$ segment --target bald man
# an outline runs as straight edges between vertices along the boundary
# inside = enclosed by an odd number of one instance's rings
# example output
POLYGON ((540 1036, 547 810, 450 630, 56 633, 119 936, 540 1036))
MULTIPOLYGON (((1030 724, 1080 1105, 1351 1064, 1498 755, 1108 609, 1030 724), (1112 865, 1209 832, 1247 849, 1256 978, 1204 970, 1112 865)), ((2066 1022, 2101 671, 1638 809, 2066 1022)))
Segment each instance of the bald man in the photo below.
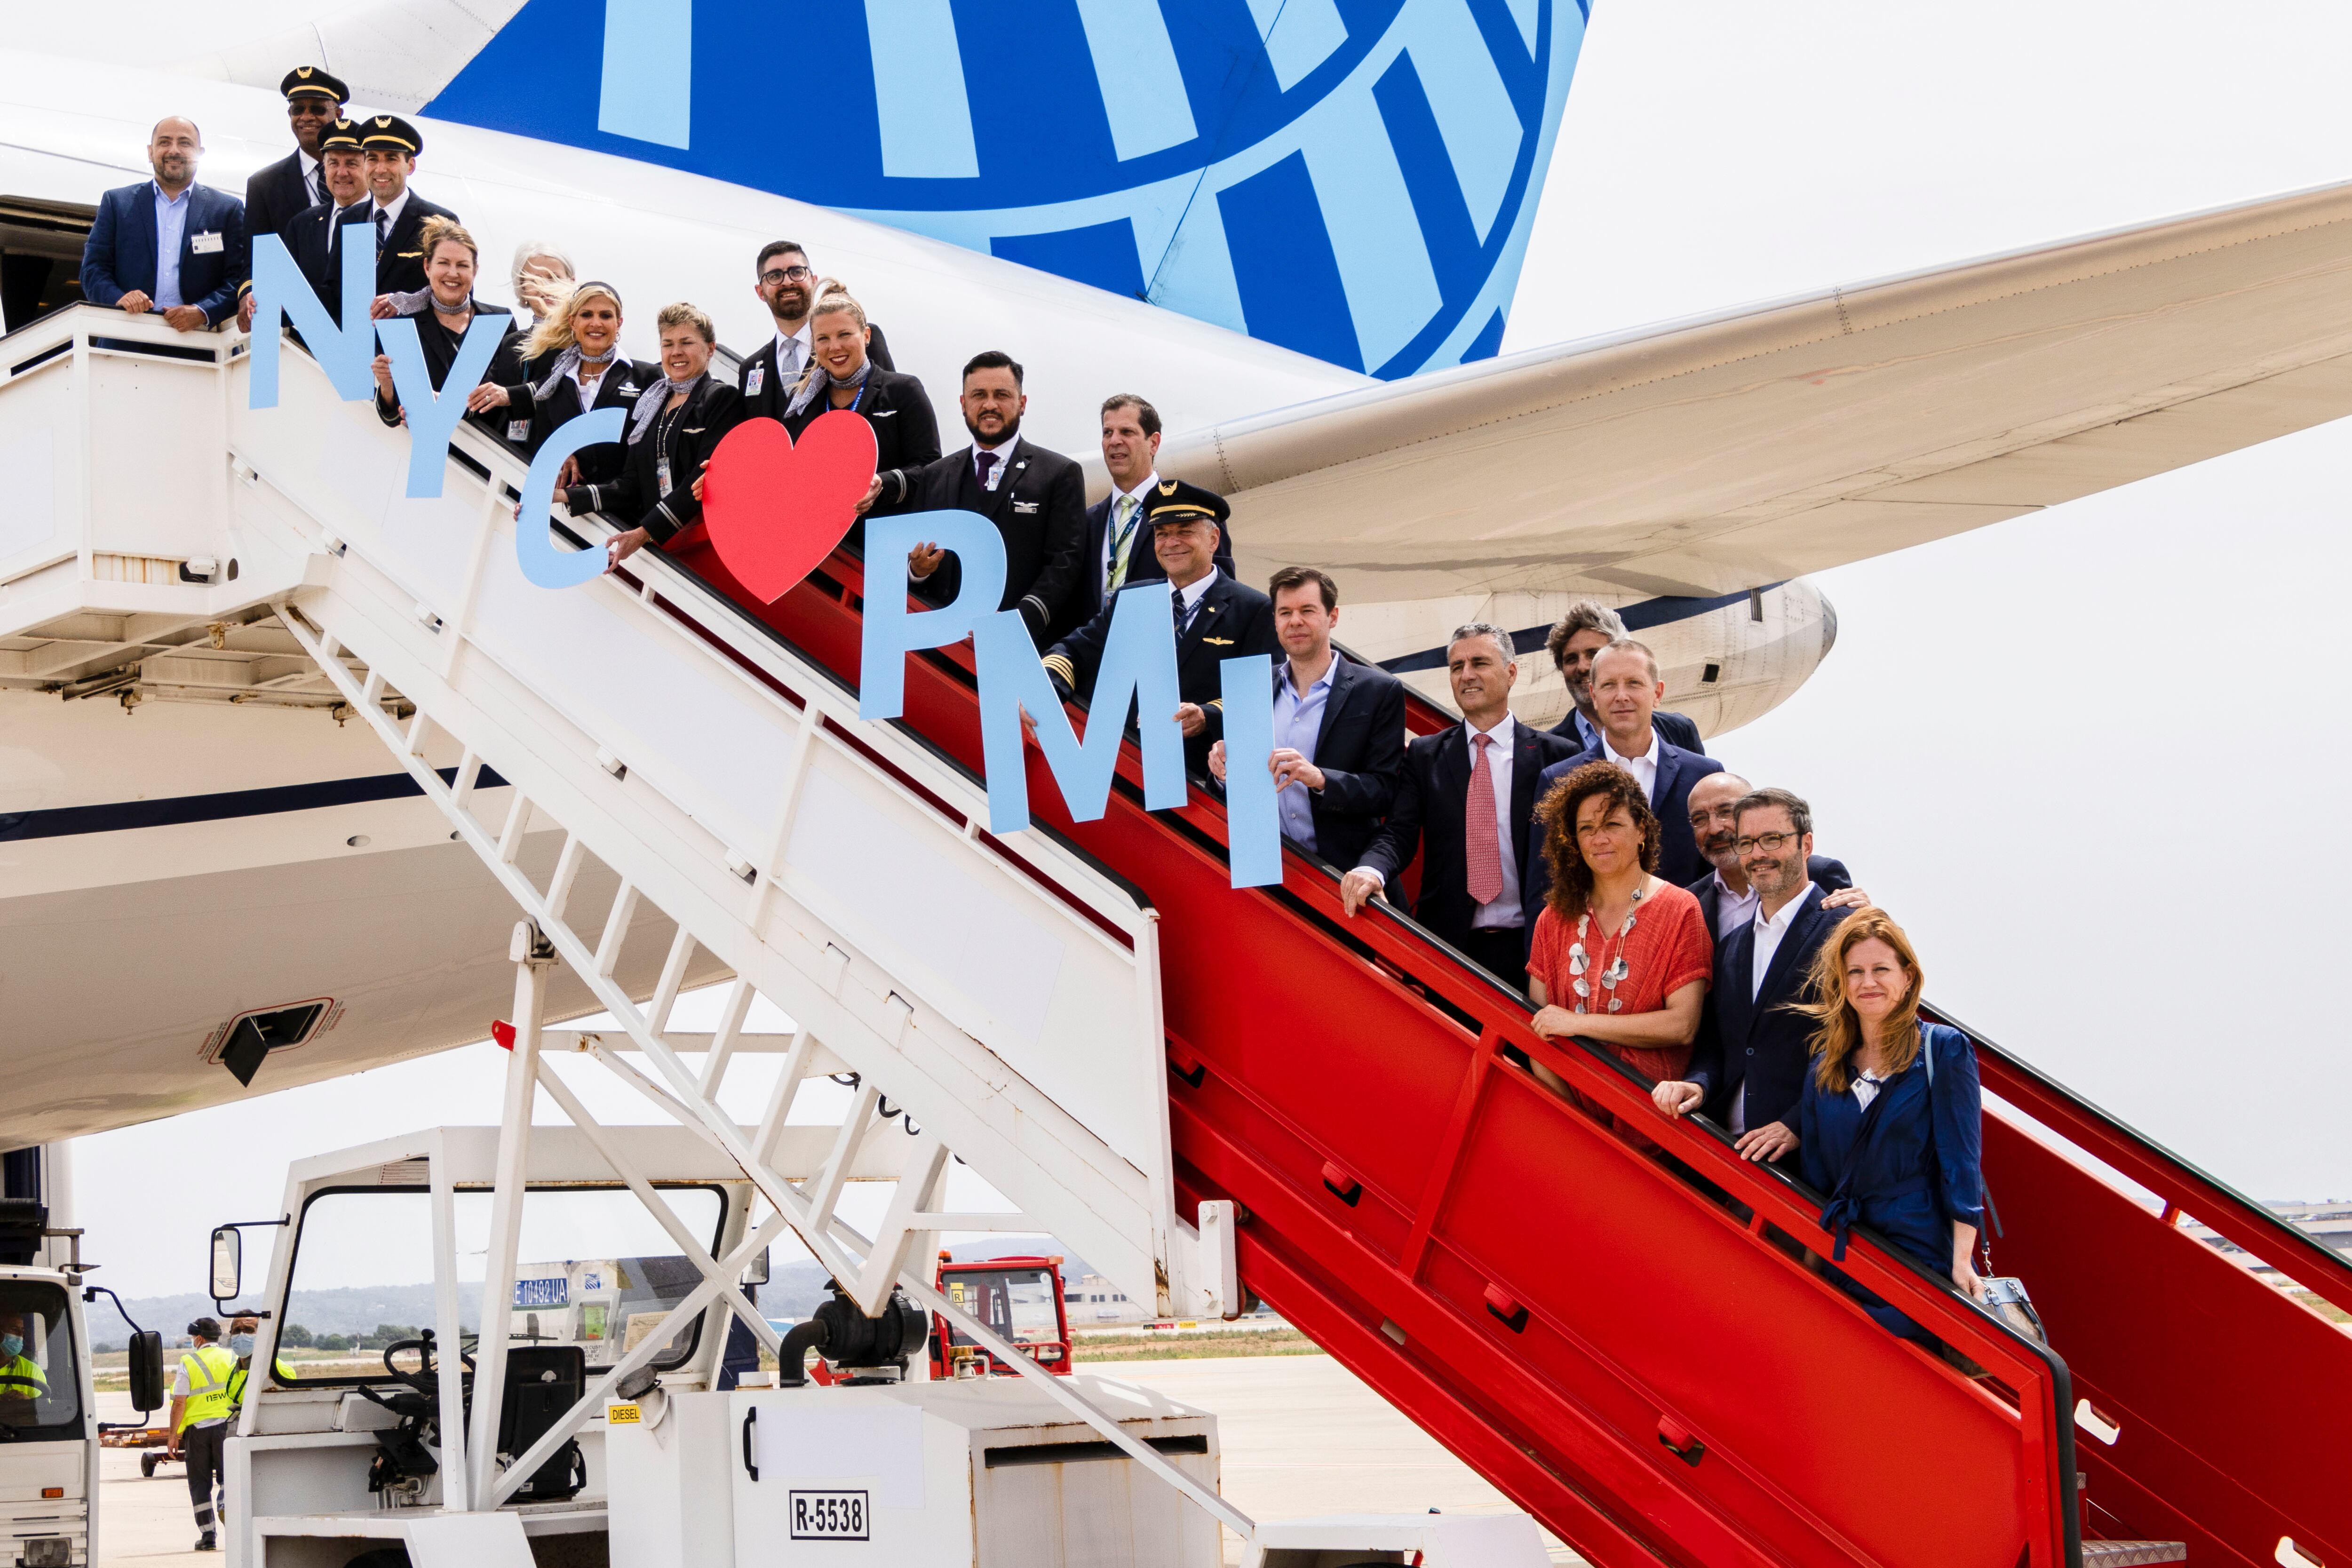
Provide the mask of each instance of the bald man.
MULTIPOLYGON (((1736 803, 1753 788, 1746 779, 1727 771, 1706 775, 1690 789, 1687 805, 1688 821, 1699 852, 1713 868, 1685 888, 1699 899, 1711 934, 1719 942, 1727 932, 1752 921, 1760 899, 1745 872, 1737 847, 1736 803)), ((1868 906, 1868 894, 1853 888, 1847 868, 1840 860, 1817 855, 1809 857, 1807 867, 1811 881, 1824 891, 1823 906, 1836 910, 1868 906)))
POLYGON ((79 278, 86 300, 138 316, 156 311, 173 328, 183 332, 216 327, 236 312, 238 288, 248 272, 245 205, 236 195, 197 183, 194 176, 203 153, 201 132, 190 119, 170 116, 155 123, 147 150, 152 178, 104 193, 85 246, 79 278))

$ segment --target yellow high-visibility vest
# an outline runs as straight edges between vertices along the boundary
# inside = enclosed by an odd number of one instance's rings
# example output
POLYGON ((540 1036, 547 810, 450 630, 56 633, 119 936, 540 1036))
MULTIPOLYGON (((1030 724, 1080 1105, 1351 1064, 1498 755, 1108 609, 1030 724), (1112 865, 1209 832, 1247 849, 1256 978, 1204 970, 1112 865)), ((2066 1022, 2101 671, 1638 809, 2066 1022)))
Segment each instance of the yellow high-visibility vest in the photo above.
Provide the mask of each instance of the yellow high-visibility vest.
POLYGON ((226 1418, 230 1413, 229 1378, 235 1368, 236 1358, 217 1345, 203 1345, 183 1354, 179 1365, 188 1381, 189 1390, 179 1429, 205 1422, 226 1418))

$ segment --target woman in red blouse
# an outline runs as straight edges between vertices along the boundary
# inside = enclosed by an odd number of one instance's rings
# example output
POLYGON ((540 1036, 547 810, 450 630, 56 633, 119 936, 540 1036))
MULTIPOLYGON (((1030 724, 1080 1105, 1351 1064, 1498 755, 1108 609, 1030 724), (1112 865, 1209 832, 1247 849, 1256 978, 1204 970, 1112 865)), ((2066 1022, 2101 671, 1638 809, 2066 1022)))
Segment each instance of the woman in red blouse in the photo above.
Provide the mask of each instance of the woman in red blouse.
MULTIPOLYGON (((1540 1005, 1531 1026, 1547 1039, 1580 1035, 1654 1080, 1680 1079, 1687 1068, 1711 973, 1712 943, 1697 898, 1652 874, 1659 860, 1660 827, 1636 780, 1612 763, 1595 762, 1570 773, 1537 805, 1551 875, 1549 894, 1534 930, 1529 966, 1531 997, 1540 1005)), ((1563 1092, 1567 1085, 1539 1064, 1538 1078, 1563 1092)))

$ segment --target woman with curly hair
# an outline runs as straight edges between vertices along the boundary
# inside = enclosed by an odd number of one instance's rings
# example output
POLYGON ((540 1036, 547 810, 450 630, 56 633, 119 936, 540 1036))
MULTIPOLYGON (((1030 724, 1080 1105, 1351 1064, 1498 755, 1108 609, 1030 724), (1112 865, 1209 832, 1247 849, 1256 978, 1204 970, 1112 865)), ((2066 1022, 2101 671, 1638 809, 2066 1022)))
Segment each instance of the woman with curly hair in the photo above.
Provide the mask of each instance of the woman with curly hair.
MULTIPOLYGON (((1712 943, 1697 898, 1655 876, 1662 830, 1636 780, 1612 763, 1594 762, 1570 772, 1537 805, 1551 883, 1534 931, 1529 963, 1530 994, 1539 1005, 1531 1026, 1545 1037, 1582 1036, 1653 1080, 1680 1079, 1687 1068, 1711 973, 1712 943)), ((1559 1090, 1567 1086, 1538 1064, 1537 1076, 1559 1090)))
MULTIPOLYGON (((1851 1226, 1862 1223, 1976 1300, 1984 1294, 1973 1258, 1983 1213, 1980 1086, 1973 1046, 1959 1030, 1919 1019, 1924 974, 1907 936, 1883 910, 1872 907, 1851 913, 1822 944, 1813 961, 1808 991, 1818 1000, 1801 1008, 1819 1021, 1812 1069, 1804 1085, 1798 1117, 1802 1174, 1809 1184, 1830 1195, 1820 1222, 1835 1237, 1832 1257, 1843 1259, 1851 1226)), ((1841 1280, 1884 1326, 1905 1338, 1929 1338, 1913 1321, 1841 1275, 1841 1280)))

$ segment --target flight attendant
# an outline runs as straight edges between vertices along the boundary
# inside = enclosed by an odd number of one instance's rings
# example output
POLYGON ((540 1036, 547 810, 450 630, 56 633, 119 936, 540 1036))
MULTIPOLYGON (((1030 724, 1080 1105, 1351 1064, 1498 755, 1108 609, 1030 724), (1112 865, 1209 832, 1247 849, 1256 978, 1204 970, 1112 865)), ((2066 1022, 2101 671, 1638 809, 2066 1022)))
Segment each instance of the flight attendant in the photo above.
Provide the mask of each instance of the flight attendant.
POLYGON ((662 375, 641 393, 629 415, 622 474, 614 482, 574 485, 562 492, 572 515, 609 511, 630 524, 608 542, 609 561, 615 566, 647 543, 665 543, 701 520, 698 481, 721 439, 742 418, 742 398, 737 388, 709 374, 709 363, 715 345, 715 328, 708 315, 691 303, 678 302, 663 309, 658 317, 662 375))
MULTIPOLYGON (((640 365, 618 354, 617 342, 623 321, 621 300, 611 284, 592 280, 579 286, 520 342, 520 379, 502 384, 487 380, 468 395, 469 411, 490 419, 506 438, 533 457, 554 431, 580 414, 610 407, 631 411, 646 388, 663 375, 658 366, 640 365)), ((627 448, 622 442, 588 446, 568 458, 558 479, 559 487, 613 483, 622 476, 627 448)))
MULTIPOLYGON (((425 221, 418 242, 427 256, 427 288, 415 293, 391 296, 392 309, 386 312, 379 300, 378 317, 394 316, 414 321, 423 358, 436 394, 444 384, 477 315, 511 318, 506 307, 478 302, 471 293, 478 272, 478 249, 469 233, 452 218, 436 216, 425 221)), ((405 420, 392 373, 389 354, 380 353, 373 361, 377 413, 384 424, 397 426, 405 420)))
MULTIPOLYGON (((810 311, 811 361, 783 403, 782 423, 796 442, 825 413, 838 409, 856 413, 875 432, 877 469, 913 468, 935 461, 941 454, 935 411, 919 377, 878 366, 870 356, 870 329, 863 308, 838 281, 826 280, 810 311)), ((862 557, 864 519, 860 517, 844 542, 846 548, 862 557)))

